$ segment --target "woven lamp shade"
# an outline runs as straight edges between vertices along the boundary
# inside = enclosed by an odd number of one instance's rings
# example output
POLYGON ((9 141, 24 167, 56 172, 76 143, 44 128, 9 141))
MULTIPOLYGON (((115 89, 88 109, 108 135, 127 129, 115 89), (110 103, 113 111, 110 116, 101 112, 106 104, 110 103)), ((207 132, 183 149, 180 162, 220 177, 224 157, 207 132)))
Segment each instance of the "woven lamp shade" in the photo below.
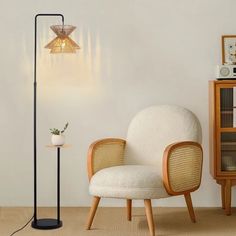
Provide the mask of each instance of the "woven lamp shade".
POLYGON ((74 30, 76 28, 75 26, 67 25, 54 25, 50 27, 55 33, 58 36, 45 46, 45 48, 47 48, 51 50, 50 53, 75 53, 77 49, 80 49, 79 45, 76 44, 69 36, 74 30))

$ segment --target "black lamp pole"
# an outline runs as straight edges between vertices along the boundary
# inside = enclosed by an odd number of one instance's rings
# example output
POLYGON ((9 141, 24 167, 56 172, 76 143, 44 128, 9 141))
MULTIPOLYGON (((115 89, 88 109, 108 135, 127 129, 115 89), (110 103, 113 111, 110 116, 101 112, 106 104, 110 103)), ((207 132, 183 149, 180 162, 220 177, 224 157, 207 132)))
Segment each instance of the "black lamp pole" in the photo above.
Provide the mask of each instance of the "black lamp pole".
POLYGON ((61 17, 62 21, 62 25, 64 25, 64 16, 61 14, 37 14, 35 17, 34 41, 34 98, 33 107, 34 105, 33 112, 33 123, 34 131, 33 129, 34 145, 34 218, 32 223, 32 227, 34 228, 41 229, 53 229, 58 228, 62 226, 62 222, 58 219, 37 219, 37 21, 38 17, 57 16, 61 17))

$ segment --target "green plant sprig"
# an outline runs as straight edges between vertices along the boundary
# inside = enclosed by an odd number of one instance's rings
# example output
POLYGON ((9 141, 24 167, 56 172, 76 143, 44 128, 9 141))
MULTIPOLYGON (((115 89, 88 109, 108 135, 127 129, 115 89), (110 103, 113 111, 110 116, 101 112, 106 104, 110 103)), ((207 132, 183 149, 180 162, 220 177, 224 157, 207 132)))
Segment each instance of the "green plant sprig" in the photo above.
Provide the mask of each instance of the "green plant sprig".
POLYGON ((50 130, 51 134, 56 135, 58 135, 63 134, 68 127, 69 123, 67 122, 62 130, 60 130, 56 128, 50 128, 50 130))

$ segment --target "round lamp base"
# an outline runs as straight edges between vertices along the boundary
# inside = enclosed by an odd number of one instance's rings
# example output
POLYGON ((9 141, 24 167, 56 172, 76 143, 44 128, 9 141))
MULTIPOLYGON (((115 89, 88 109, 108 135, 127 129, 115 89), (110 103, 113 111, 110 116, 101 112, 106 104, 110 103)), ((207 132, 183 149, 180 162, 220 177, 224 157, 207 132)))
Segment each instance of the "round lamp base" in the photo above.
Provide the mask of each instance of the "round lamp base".
POLYGON ((62 227, 62 221, 58 221, 57 219, 53 219, 47 218, 49 219, 42 219, 34 220, 31 225, 33 227, 31 228, 46 230, 54 229, 62 227))

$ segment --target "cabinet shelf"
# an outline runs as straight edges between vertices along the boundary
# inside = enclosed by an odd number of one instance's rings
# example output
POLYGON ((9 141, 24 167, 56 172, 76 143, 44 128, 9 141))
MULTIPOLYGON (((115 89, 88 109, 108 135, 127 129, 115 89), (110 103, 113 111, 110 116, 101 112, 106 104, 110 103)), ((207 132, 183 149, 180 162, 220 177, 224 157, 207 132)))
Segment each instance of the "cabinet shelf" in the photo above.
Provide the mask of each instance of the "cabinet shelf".
POLYGON ((221 150, 224 151, 236 151, 236 140, 235 142, 231 141, 233 142, 221 142, 221 150))
POLYGON ((228 145, 236 145, 236 141, 222 141, 221 144, 228 145))
POLYGON ((221 111, 221 114, 224 115, 232 115, 233 113, 233 111, 231 110, 227 110, 225 111, 221 111))

